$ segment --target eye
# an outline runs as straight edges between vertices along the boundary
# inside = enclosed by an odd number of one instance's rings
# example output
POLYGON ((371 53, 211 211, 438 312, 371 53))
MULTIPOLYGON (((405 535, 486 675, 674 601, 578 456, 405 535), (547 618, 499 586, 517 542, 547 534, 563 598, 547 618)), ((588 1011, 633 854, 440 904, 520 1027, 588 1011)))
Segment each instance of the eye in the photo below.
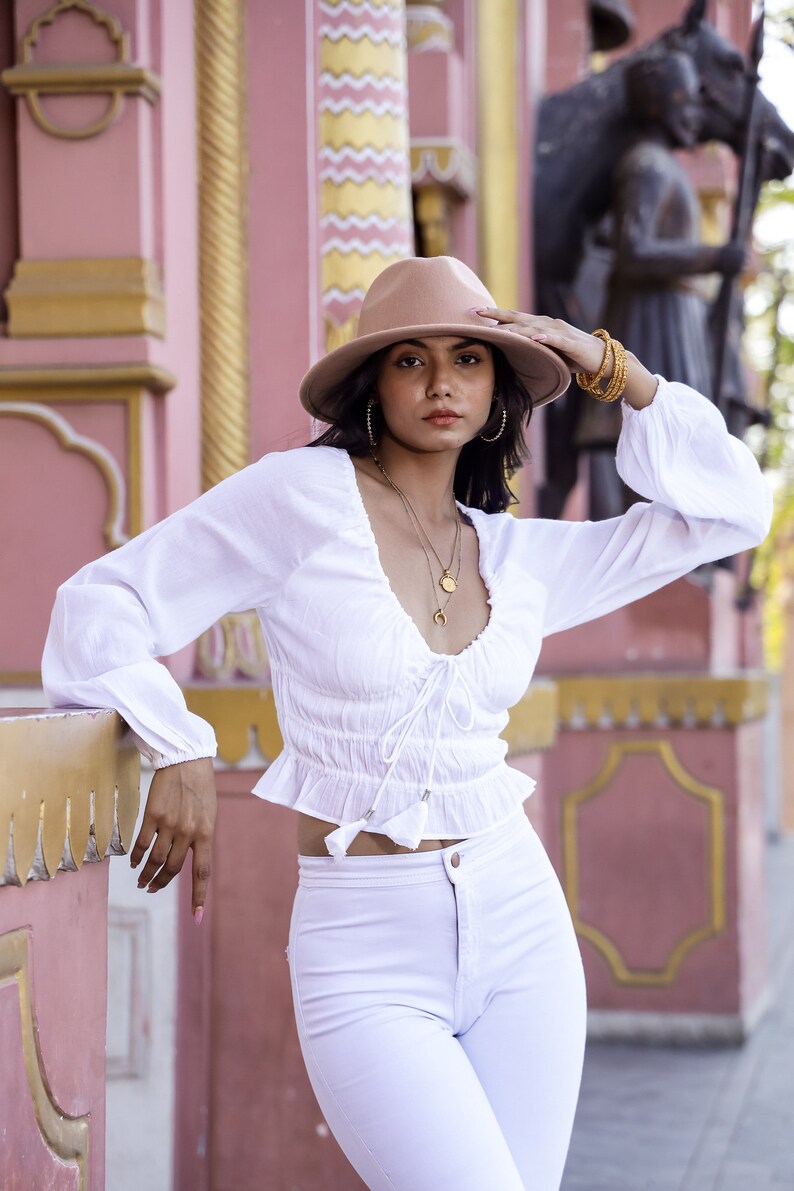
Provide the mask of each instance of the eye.
POLYGON ((477 364, 481 362, 482 358, 479 354, 470 352, 465 352, 458 356, 458 362, 461 362, 467 365, 477 364))
POLYGON ((399 367, 411 367, 422 364, 422 360, 415 355, 407 355, 398 358, 394 363, 399 367))

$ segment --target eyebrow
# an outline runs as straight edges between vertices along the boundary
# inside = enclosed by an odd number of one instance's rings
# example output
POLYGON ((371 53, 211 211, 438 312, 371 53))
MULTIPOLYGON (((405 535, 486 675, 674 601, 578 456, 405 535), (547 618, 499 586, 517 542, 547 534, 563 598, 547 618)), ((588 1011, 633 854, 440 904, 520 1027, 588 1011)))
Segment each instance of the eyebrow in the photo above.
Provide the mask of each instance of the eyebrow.
MULTIPOLYGON (((451 351, 455 351, 471 345, 481 346, 480 342, 476 339, 468 338, 454 344, 447 350, 451 351)), ((428 344, 424 341, 416 339, 406 339, 391 346, 396 347, 407 345, 419 347, 424 349, 428 349, 428 344)))

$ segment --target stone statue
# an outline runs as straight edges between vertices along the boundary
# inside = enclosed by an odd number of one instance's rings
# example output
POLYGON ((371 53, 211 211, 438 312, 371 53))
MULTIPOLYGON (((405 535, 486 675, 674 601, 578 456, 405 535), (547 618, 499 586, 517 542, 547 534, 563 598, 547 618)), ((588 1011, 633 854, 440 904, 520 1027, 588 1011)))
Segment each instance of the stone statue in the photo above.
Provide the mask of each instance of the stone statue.
MULTIPOLYGON (((707 245, 700 240, 700 210, 696 190, 674 150, 691 147, 697 142, 701 120, 699 77, 691 59, 681 52, 637 57, 623 74, 628 109, 635 124, 635 139, 618 163, 613 179, 612 218, 612 269, 603 324, 653 372, 684 382, 711 397, 711 357, 708 329, 709 302, 699 284, 700 275, 714 273, 733 275, 741 270, 746 254, 743 244, 707 245)), ((595 520, 622 513, 630 496, 625 493, 612 461, 621 423, 620 407, 592 401, 581 401, 574 443, 592 450, 590 473, 590 514, 595 520)))
MULTIPOLYGON (((590 331, 604 318, 606 282, 612 267, 606 251, 592 252, 595 233, 611 204, 616 170, 637 139, 636 124, 627 103, 624 75, 638 57, 686 54, 695 68, 700 86, 700 118, 696 141, 718 140, 741 153, 744 131, 743 116, 748 83, 745 57, 705 19, 705 0, 692 0, 679 24, 636 53, 624 56, 604 71, 542 101, 538 116, 535 186, 536 309, 541 313, 563 318, 590 331)), ((548 481, 539 492, 539 510, 542 516, 558 517, 577 478, 577 448, 575 437, 582 396, 575 387, 544 411, 548 481)), ((794 136, 768 101, 760 94, 761 125, 776 145, 777 169, 784 169, 783 177, 794 167, 794 136)))

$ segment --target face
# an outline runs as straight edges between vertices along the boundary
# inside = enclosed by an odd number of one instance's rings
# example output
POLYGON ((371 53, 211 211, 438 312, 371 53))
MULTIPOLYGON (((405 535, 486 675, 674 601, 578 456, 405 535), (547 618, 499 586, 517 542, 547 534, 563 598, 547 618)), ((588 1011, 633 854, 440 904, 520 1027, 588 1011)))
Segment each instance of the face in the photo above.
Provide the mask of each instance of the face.
POLYGON ((430 336, 420 339, 403 341, 392 346, 383 359, 376 383, 377 396, 388 436, 412 451, 433 452, 459 449, 478 434, 486 424, 491 413, 494 390, 494 365, 490 347, 480 342, 455 336, 430 336))
POLYGON ((700 81, 696 69, 689 58, 679 55, 664 88, 663 109, 662 118, 675 144, 681 147, 691 147, 697 143, 702 120, 700 97, 700 81))

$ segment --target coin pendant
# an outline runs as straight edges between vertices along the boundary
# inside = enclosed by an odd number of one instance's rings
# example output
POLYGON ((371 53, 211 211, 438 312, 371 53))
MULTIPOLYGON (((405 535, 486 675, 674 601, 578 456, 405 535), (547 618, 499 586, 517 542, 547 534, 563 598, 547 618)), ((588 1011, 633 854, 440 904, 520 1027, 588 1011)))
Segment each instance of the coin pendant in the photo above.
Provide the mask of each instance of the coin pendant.
POLYGON ((447 617, 444 611, 439 608, 435 613, 433 617, 434 622, 438 625, 442 627, 446 625, 447 621, 447 617))
POLYGON ((445 592, 450 593, 454 592, 457 586, 457 582, 453 575, 447 570, 442 575, 439 581, 440 585, 445 592))

